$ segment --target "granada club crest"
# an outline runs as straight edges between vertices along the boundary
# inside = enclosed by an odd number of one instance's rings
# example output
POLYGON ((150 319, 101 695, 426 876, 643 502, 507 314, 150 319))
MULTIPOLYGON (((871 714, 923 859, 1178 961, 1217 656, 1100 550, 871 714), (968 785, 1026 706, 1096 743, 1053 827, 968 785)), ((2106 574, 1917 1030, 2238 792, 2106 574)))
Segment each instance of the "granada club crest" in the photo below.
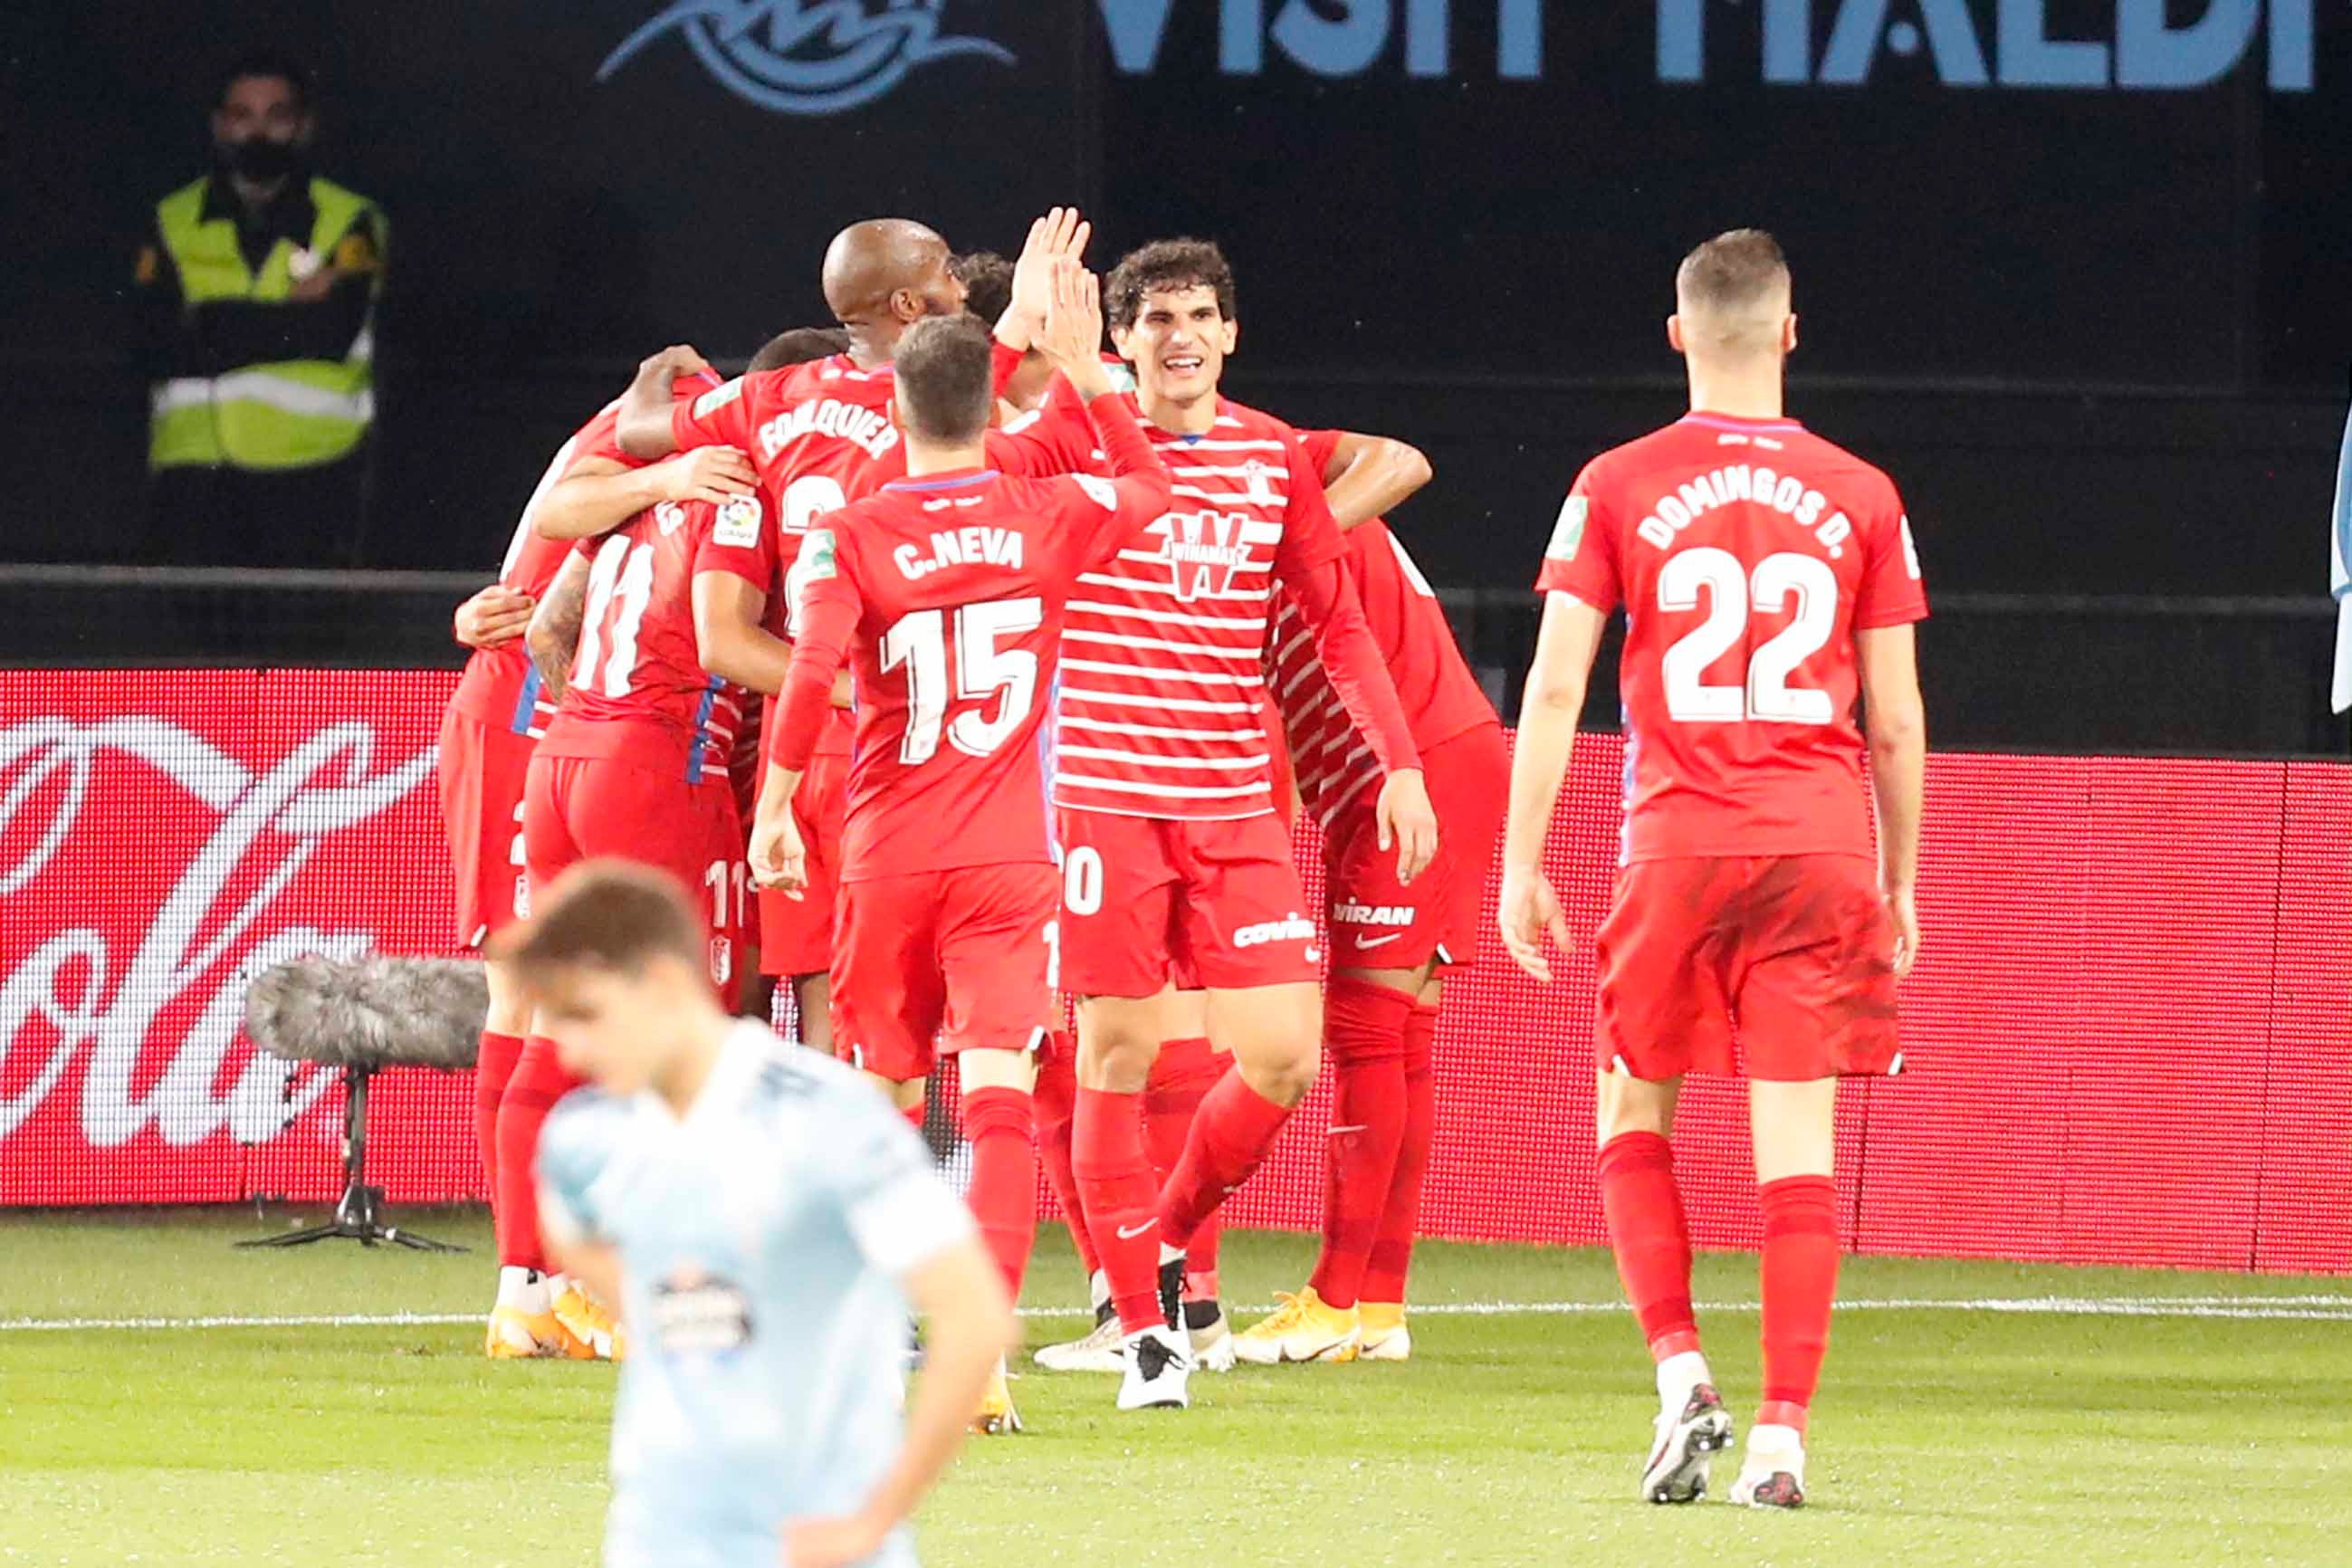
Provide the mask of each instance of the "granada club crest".
POLYGON ((1178 599, 1188 601, 1224 597, 1229 593, 1236 571, 1248 562, 1248 546, 1241 541, 1246 518, 1239 513, 1202 511, 1168 514, 1165 550, 1178 599))

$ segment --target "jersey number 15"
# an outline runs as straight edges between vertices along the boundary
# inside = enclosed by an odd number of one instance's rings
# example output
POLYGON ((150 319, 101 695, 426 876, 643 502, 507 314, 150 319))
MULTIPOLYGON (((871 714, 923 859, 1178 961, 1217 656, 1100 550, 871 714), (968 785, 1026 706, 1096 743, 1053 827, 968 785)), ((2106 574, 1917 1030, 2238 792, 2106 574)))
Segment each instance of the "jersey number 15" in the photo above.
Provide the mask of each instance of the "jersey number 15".
POLYGON ((937 753, 942 735, 960 751, 978 758, 992 753, 1023 723, 1036 698, 1038 655, 1027 649, 1000 647, 1002 639, 1036 630, 1044 624, 1044 602, 1034 596, 967 605, 952 611, 955 673, 949 674, 949 612, 936 609, 909 613, 892 626, 880 643, 883 669, 906 668, 908 711, 899 760, 908 766, 919 764, 937 753), (1000 690, 1004 694, 992 719, 982 708, 969 709, 947 722, 945 716, 950 700, 982 700, 1000 690))

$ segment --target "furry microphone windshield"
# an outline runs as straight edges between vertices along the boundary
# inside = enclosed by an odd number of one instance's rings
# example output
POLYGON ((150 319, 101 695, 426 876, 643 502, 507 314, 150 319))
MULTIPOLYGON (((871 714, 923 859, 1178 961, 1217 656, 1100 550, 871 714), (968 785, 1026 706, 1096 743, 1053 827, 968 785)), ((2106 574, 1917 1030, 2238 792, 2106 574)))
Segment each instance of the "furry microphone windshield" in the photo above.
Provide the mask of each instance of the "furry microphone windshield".
POLYGON ((346 962, 313 955, 276 965, 255 980, 246 997, 247 1028, 260 1048, 285 1058, 357 1067, 425 1066, 455 1070, 474 1067, 488 999, 482 963, 473 961, 370 955, 346 962))

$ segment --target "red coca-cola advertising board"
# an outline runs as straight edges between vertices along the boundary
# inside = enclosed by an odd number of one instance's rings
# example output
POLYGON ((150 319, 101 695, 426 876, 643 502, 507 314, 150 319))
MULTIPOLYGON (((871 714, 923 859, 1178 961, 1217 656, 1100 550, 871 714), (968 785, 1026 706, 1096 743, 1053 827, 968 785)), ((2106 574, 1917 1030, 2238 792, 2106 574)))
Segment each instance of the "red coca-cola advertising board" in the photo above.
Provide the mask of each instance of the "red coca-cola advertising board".
MULTIPOLYGON (((1839 1171, 1850 1244, 1866 1251, 2234 1268, 2352 1270, 2352 768, 2318 763, 1939 755, 1930 763, 1923 964, 1905 989, 1906 1073, 1847 1089, 1839 1171)), ((264 1195, 325 1201, 341 1190, 339 1081, 256 1052, 239 1029, 245 977, 300 952, 447 953, 454 940, 432 749, 453 676, 440 672, 0 671, 0 1205, 214 1202, 264 1195)), ((1441 1135, 1424 1228, 1462 1239, 1591 1243, 1601 1235, 1591 1157, 1590 954, 1570 958, 1555 987, 1536 987, 1495 953, 1453 980, 1440 1037, 1441 1135)), ((480 1194, 467 1077, 404 1069, 381 1077, 373 1096, 370 1177, 404 1203, 480 1194)), ((1752 1246, 1757 1233, 1737 1086, 1695 1083, 1676 1142, 1702 1245, 1752 1246)), ((1552 843, 1554 873, 1578 931, 1589 932, 1605 903, 1617 845, 1619 743, 1584 738, 1552 843)), ((1318 1217, 1325 1094, 1320 1090, 1231 1213, 1237 1223, 1307 1226, 1318 1217)))

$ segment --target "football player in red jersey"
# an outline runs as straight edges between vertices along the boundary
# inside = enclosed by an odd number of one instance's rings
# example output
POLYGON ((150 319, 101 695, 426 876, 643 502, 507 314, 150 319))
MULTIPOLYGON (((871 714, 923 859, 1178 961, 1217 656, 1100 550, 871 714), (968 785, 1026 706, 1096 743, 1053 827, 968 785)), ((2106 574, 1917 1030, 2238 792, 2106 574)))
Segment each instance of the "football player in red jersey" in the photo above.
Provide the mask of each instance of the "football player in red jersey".
POLYGON ((1322 1247, 1307 1286, 1237 1339, 1239 1359, 1255 1363, 1409 1359, 1404 1289, 1435 1125, 1433 1046, 1446 967, 1475 963, 1483 918, 1481 900, 1504 812, 1509 758, 1499 719, 1460 652, 1442 605, 1381 514, 1412 495, 1431 477, 1428 462, 1412 447, 1384 438, 1323 430, 1298 434, 1302 452, 1328 479, 1334 518, 1346 531, 1348 568, 1423 756, 1441 833, 1436 858, 1408 886, 1399 881, 1394 858, 1380 847, 1372 808, 1378 770, 1325 676, 1294 597, 1279 597, 1266 650, 1267 679, 1281 713, 1303 805, 1322 828, 1331 952, 1324 1036, 1336 1089, 1328 1151, 1322 1247))
POLYGON ((1661 1407, 1641 1495, 1665 1503, 1697 1498, 1733 1431, 1700 1348, 1691 1302, 1691 1258, 1668 1141, 1682 1076, 1690 1071, 1746 1076, 1762 1215, 1762 1401, 1731 1501, 1790 1508, 1803 1501, 1805 1424, 1828 1337, 1840 1246, 1832 1170, 1837 1079, 1899 1070, 1896 986, 1920 949, 1915 901, 1926 744, 1912 628, 1927 608, 1907 519, 1888 477, 1783 415, 1783 368, 1797 338, 1787 266, 1769 235, 1740 229, 1708 239, 1681 262, 1668 337, 1687 362, 1691 413, 1675 424, 1591 460, 1567 497, 1537 584, 1547 598, 1511 773, 1499 923, 1507 949, 1532 976, 1549 979, 1545 937, 1566 952, 1570 936, 1540 861, 1603 625, 1622 603, 1630 624, 1620 666, 1628 762, 1622 868, 1596 941, 1599 1172, 1603 1206, 1622 1279, 1654 1360, 1661 1407))
MULTIPOLYGON (((908 1116, 919 1119, 936 1047, 958 1056, 972 1173, 968 1201, 1016 1300, 1034 1229, 1034 1055, 1054 1022, 1060 879, 1054 867, 1043 732, 1056 677, 1064 607, 1080 573, 1097 567, 1167 508, 1170 479, 1095 356, 1102 328, 1094 278, 1067 268, 1041 345, 1072 378, 1114 477, 1007 479, 984 467, 994 400, 987 330, 970 319, 925 323, 908 335, 898 360, 898 408, 908 443, 908 477, 829 517, 804 550, 799 635, 780 709, 776 756, 751 847, 757 868, 788 892, 806 891, 805 849, 791 805, 836 675, 846 658, 861 694, 845 837, 832 998, 839 1055, 882 1082, 908 1116)), ((993 1433, 1018 1429, 1001 1369, 976 1426, 993 1433)))
MULTIPOLYGON (((1066 988, 1078 997, 1080 1047, 1072 1163, 1126 1342, 1120 1409, 1186 1405, 1192 1356, 1177 1331, 1184 1249, 1197 1226, 1253 1173, 1316 1075, 1321 1030, 1318 939, 1273 800, 1260 657, 1277 575, 1299 601, 1336 691, 1388 775, 1374 804, 1380 836, 1407 881, 1429 863, 1437 833, 1410 731, 1339 558, 1345 552, 1317 474, 1281 421, 1219 396, 1218 381, 1236 337, 1232 272, 1213 245, 1183 239, 1150 245, 1122 259, 1105 289, 1114 343, 1139 378, 1133 402, 1174 480, 1171 508, 1100 570, 1083 574, 1066 624, 1054 789, 1066 875, 1063 933, 1066 988), (1237 1064, 1204 1097, 1179 1166, 1155 1193, 1139 1115, 1173 977, 1182 963, 1203 984, 1209 1035, 1237 1064)), ((1058 378, 1044 412, 1006 441, 1046 468, 1084 467, 1090 446, 1058 378)))
MULTIPOLYGON (((779 532, 778 579, 765 595, 772 631, 785 631, 792 570, 811 521, 904 474, 904 444, 889 416, 895 349, 905 331, 919 321, 962 312, 966 293, 950 268, 947 242, 919 223, 874 218, 844 228, 828 246, 820 276, 825 298, 850 338, 845 353, 810 364, 751 373, 681 405, 669 396, 673 377, 699 360, 691 351, 672 349, 647 360, 623 402, 620 442, 640 458, 718 446, 736 447, 753 457, 779 532)), ((803 1042, 830 1049, 827 978, 835 899, 833 886, 851 733, 846 682, 836 690, 835 721, 822 738, 798 806, 812 850, 813 892, 801 901, 761 894, 762 969, 793 980, 803 1042)), ((1054 257, 1084 247, 1085 226, 1076 213, 1059 209, 1034 224, 1014 292, 1023 317, 1042 316, 1041 289, 1054 257)), ((706 617, 749 628, 760 623, 760 585, 748 584, 709 604, 706 617)), ((999 386, 1018 369, 1022 355, 1008 346, 992 363, 999 386)))
MULTIPOLYGON (((739 818, 727 766, 743 695, 703 668, 691 604, 698 574, 750 570, 763 558, 764 507, 755 494, 719 505, 662 501, 610 533, 575 547, 591 563, 581 633, 562 700, 528 767, 522 818, 526 870, 535 889, 580 859, 611 854, 657 867, 675 875, 698 901, 709 931, 711 982, 725 1000, 734 1000, 735 940, 749 891, 739 818)), ((554 1102, 573 1085, 541 1033, 533 1030, 501 1099, 497 1121, 500 1286, 487 1340, 493 1357, 579 1352, 579 1342, 608 1352, 612 1322, 597 1305, 542 1279, 530 1164, 541 1128, 554 1102)))
MULTIPOLYGON (((534 745, 554 710, 554 701, 524 647, 521 634, 557 575, 570 547, 540 535, 537 525, 552 511, 566 511, 587 526, 611 527, 659 500, 718 500, 748 491, 754 474, 740 453, 713 454, 704 461, 647 468, 621 453, 614 440, 616 405, 609 405, 560 447, 530 497, 510 539, 499 580, 462 605, 454 619, 457 640, 475 650, 444 715, 436 762, 442 813, 455 873, 458 942, 474 949, 528 912, 521 820, 524 781, 534 745)), ((499 1189, 496 1127, 499 1106, 522 1053, 532 1010, 503 964, 491 960, 484 964, 489 999, 478 1049, 476 1078, 477 1128, 487 1187, 495 1206, 499 1189)))

